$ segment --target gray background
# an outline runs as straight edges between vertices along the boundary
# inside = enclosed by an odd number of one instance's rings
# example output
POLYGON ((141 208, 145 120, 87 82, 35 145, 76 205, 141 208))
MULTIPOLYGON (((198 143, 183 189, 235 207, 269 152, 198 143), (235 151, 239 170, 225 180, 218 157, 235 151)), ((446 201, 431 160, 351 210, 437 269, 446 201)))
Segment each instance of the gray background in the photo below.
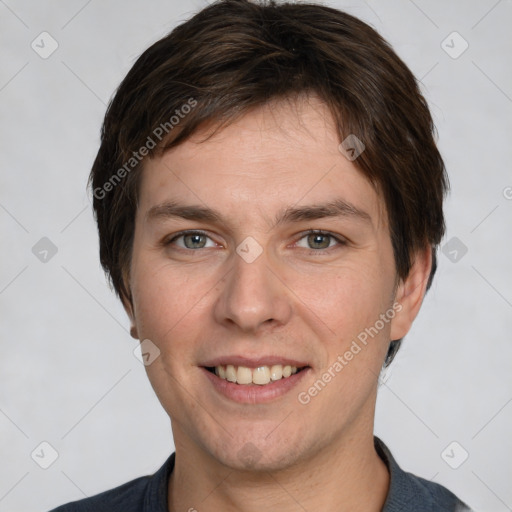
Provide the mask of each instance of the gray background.
MULTIPOLYGON (((134 355, 137 344, 129 335, 126 314, 107 286, 98 262, 98 244, 85 182, 98 145, 100 124, 109 98, 140 52, 206 3, 202 1, 30 1, 0 0, 0 139, 1 146, 0 205, 1 247, 0 284, 1 345, 0 372, 0 511, 42 511, 69 500, 83 498, 157 469, 173 449, 169 420, 153 394, 142 365, 134 355), (59 46, 46 60, 39 55, 53 44, 42 32, 47 31, 59 46), (41 467, 52 462, 53 449, 59 456, 46 470, 41 467)), ((416 322, 379 392, 375 432, 386 442, 403 468, 448 486, 477 511, 512 511, 512 379, 511 375, 512 281, 511 263, 512 175, 510 171, 512 124, 511 37, 512 1, 336 1, 327 2, 367 21, 388 39, 422 82, 439 131, 440 145, 451 177, 452 191, 446 205, 448 228, 438 274, 416 322)))

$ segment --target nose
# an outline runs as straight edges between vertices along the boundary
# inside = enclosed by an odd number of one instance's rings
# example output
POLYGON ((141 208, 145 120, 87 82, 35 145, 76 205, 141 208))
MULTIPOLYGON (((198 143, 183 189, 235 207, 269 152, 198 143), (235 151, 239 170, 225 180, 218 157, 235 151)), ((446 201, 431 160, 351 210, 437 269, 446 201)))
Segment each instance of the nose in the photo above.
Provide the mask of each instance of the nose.
POLYGON ((277 268, 271 268, 264 251, 257 259, 249 263, 237 254, 233 255, 232 267, 223 281, 222 288, 215 306, 215 315, 216 321, 226 326, 236 327, 244 332, 253 332, 274 329, 286 324, 290 319, 292 311, 292 305, 290 299, 290 293, 280 277, 277 268))

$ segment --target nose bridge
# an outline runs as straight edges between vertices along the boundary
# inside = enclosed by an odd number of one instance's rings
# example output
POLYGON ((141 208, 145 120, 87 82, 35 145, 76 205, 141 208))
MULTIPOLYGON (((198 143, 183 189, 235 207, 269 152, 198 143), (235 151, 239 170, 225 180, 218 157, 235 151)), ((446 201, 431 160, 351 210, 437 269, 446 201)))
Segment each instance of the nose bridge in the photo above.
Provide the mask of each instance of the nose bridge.
POLYGON ((269 268, 269 263, 266 252, 262 250, 255 251, 250 242, 241 243, 232 259, 232 269, 227 275, 216 306, 216 312, 217 322, 235 324, 243 331, 254 331, 265 325, 282 325, 288 321, 291 307, 289 303, 285 288, 269 268))

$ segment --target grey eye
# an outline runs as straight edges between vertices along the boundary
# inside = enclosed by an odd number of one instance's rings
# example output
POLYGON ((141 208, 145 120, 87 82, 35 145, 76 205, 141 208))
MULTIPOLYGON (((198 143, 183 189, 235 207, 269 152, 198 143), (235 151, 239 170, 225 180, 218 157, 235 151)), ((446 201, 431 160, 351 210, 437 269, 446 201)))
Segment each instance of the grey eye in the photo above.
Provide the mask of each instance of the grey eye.
POLYGON ((205 235, 197 233, 193 233, 195 234, 190 234, 182 235, 183 242, 184 246, 188 249, 197 249, 204 248, 206 245, 208 237, 205 235))
POLYGON ((307 235, 307 239, 308 247, 312 249, 325 249, 330 247, 332 239, 331 235, 319 233, 314 233, 307 235))

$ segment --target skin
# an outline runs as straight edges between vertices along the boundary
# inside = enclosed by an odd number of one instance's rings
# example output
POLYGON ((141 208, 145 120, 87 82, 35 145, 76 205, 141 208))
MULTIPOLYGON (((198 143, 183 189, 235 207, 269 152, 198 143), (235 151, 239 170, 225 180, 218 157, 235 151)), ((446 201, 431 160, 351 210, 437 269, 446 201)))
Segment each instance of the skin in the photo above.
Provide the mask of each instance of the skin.
POLYGON ((331 116, 318 98, 310 97, 291 102, 280 102, 253 110, 205 141, 208 127, 174 149, 146 162, 142 177, 129 278, 132 302, 124 304, 132 323, 132 335, 141 340, 150 339, 161 353, 146 369, 153 388, 170 417, 176 449, 176 464, 169 483, 169 511, 256 511, 267 510, 380 511, 389 488, 389 473, 373 447, 373 429, 378 377, 391 339, 401 338, 408 332, 421 304, 431 264, 430 247, 416 253, 410 274, 405 281, 397 278, 385 206, 378 192, 338 149, 339 142, 331 116), (240 404, 218 394, 200 367, 207 359, 227 355, 293 357, 310 367, 293 390, 267 403, 240 404), (402 308, 306 406, 296 396, 306 390, 346 352, 357 335, 372 325, 397 302, 402 308), (347 215, 274 223, 275 218, 287 208, 317 206, 340 198, 368 215, 368 219, 347 215), (189 219, 149 213, 167 201, 186 206, 195 205, 216 210, 222 221, 189 219), (263 251, 249 264, 235 250, 250 235, 263 251), (326 235, 313 245, 306 232, 310 229, 328 231, 344 243, 326 235), (183 230, 204 230, 207 238, 174 238, 183 230), (241 455, 249 450, 258 455, 251 460, 241 455), (200 243, 187 250, 192 240, 200 243))

